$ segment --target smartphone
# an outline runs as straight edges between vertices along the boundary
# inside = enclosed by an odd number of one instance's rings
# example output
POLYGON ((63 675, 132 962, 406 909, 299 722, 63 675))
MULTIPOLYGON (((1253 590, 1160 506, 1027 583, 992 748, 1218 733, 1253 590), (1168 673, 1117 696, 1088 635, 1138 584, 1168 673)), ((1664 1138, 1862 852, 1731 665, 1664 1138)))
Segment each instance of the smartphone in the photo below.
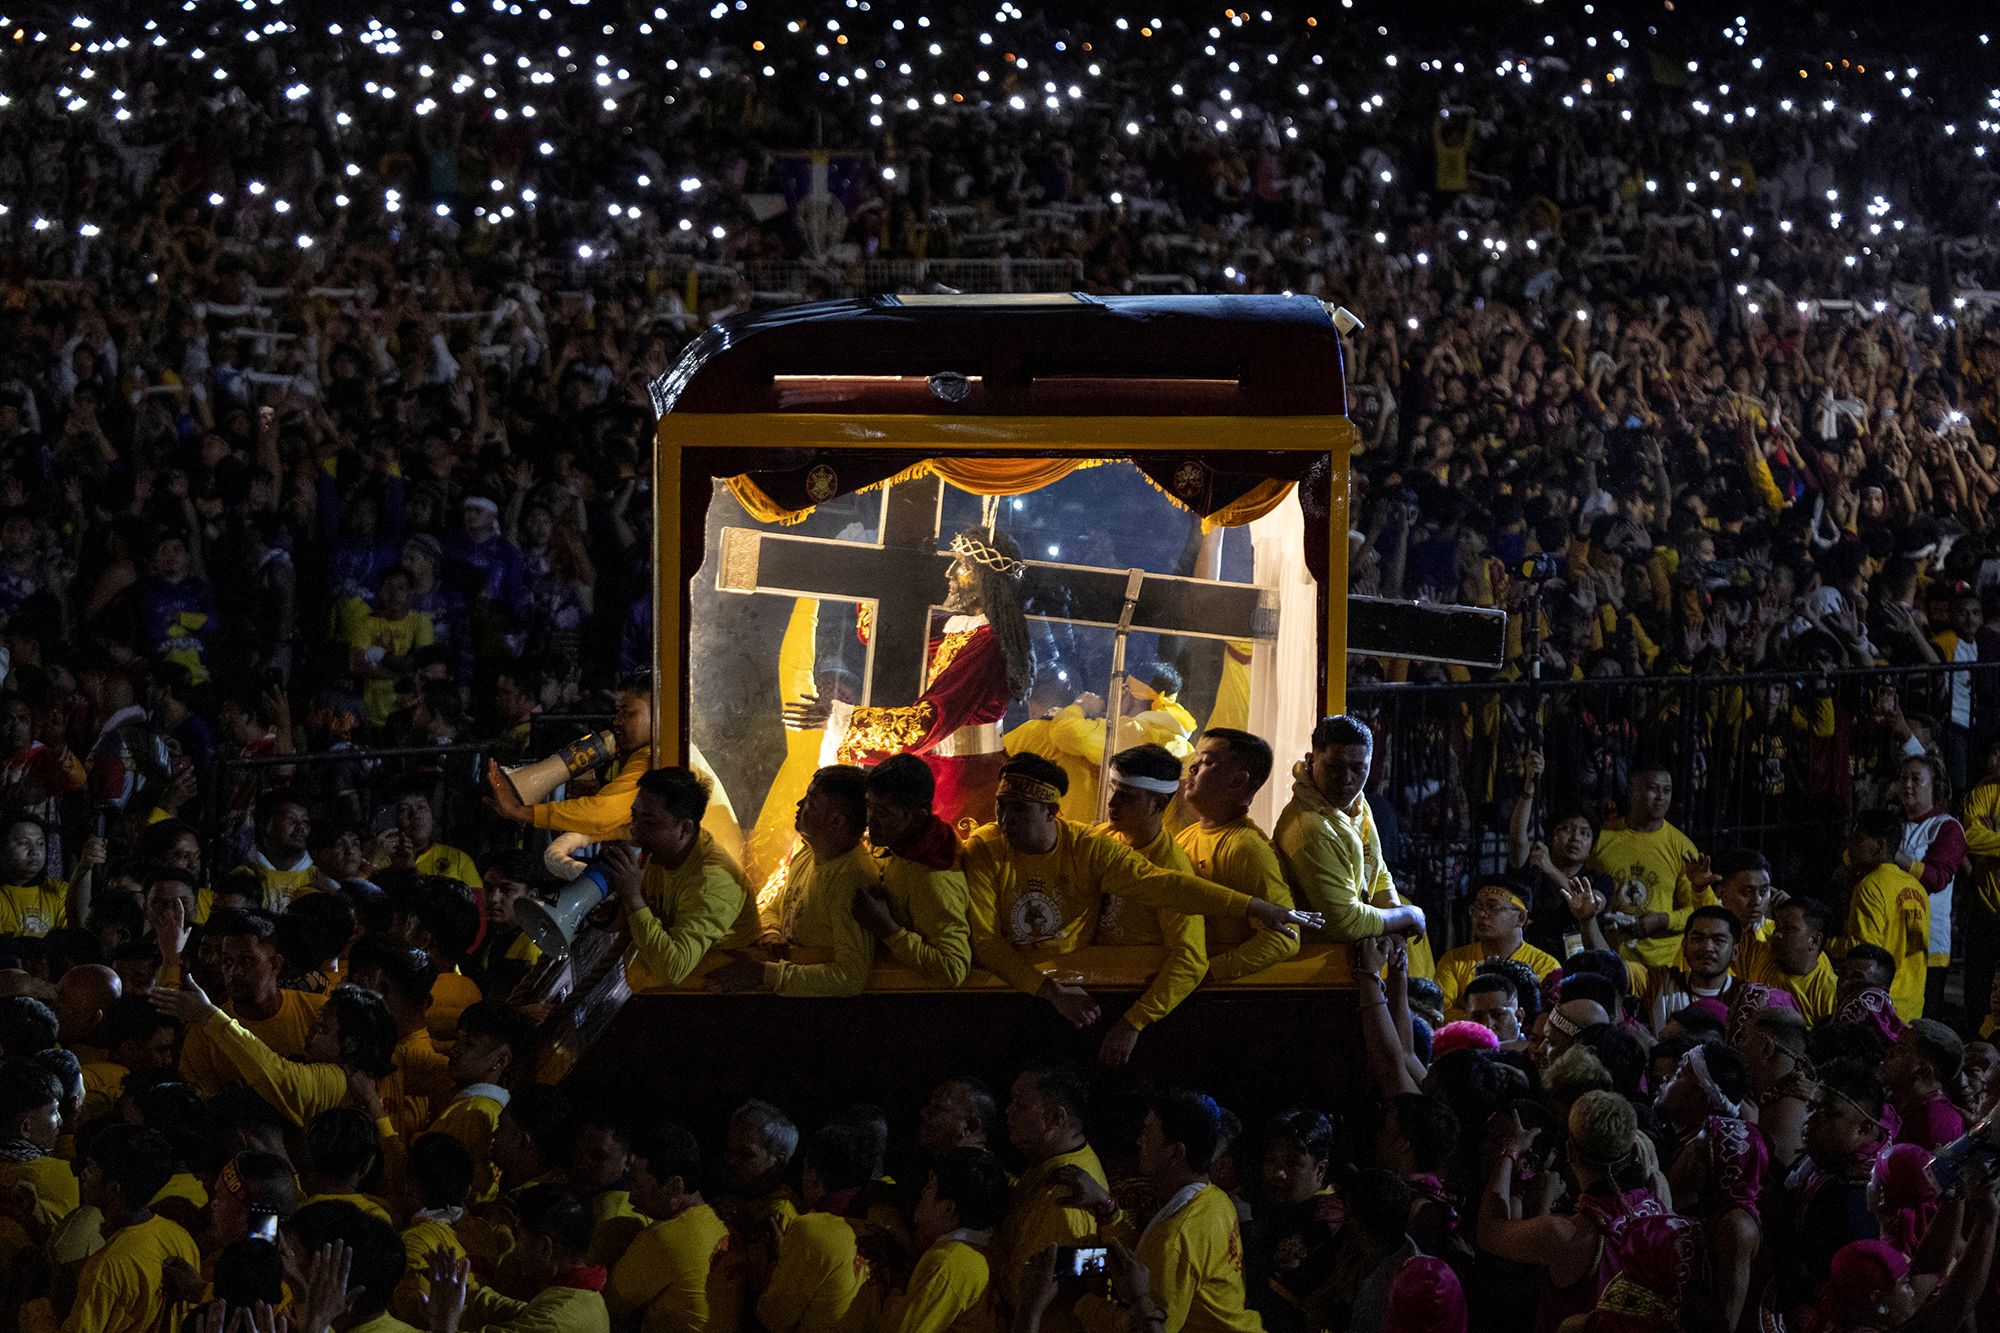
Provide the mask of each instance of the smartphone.
POLYGON ((1056 1253, 1055 1276, 1059 1282, 1088 1281, 1101 1281, 1107 1277, 1108 1248, 1099 1246, 1058 1246, 1056 1253))
POLYGON ((252 1239, 275 1243, 278 1239, 278 1218, 276 1212, 270 1209, 253 1205, 248 1209, 249 1221, 248 1237, 252 1239))

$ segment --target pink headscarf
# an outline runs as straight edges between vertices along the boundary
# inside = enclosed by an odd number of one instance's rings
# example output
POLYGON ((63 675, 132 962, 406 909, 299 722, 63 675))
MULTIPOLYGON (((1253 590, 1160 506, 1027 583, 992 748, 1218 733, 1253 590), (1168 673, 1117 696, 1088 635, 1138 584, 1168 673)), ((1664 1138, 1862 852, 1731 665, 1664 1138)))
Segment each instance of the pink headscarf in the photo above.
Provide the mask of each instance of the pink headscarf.
POLYGON ((1871 1185, 1879 1201, 1884 1229, 1883 1238, 1904 1253, 1913 1253, 1939 1208, 1938 1192, 1925 1170, 1933 1154, 1915 1144, 1895 1144, 1883 1150, 1876 1158, 1871 1177, 1871 1185))
POLYGON ((1834 1014, 1834 1021, 1857 1024, 1875 1029, 1887 1044, 1893 1045, 1906 1026, 1895 1011, 1889 994, 1880 988, 1870 987, 1857 994, 1834 1014))
POLYGON ((1600 1271, 1616 1270, 1600 1294, 1591 1326, 1598 1333, 1665 1333, 1681 1329, 1681 1318, 1696 1265, 1701 1226, 1691 1219, 1672 1215, 1657 1214, 1619 1218, 1607 1233, 1600 1271))
POLYGON ((1390 1289, 1383 1333, 1467 1333, 1467 1307, 1461 1284, 1453 1271, 1442 1260, 1419 1255, 1406 1261, 1397 1272, 1390 1289))
POLYGON ((1768 1163, 1768 1147, 1761 1133, 1740 1119, 1712 1115, 1704 1122, 1703 1136, 1706 1147, 1709 1187, 1706 1193, 1706 1215, 1711 1219, 1720 1217, 1733 1210, 1744 1210, 1754 1221, 1760 1218, 1759 1197, 1768 1163))
POLYGON ((1807 1333, 1826 1333, 1848 1327, 1848 1313, 1872 1313, 1883 1305, 1887 1293, 1909 1272, 1909 1260, 1892 1245, 1879 1239, 1848 1242, 1834 1256, 1816 1305, 1807 1320, 1807 1333))

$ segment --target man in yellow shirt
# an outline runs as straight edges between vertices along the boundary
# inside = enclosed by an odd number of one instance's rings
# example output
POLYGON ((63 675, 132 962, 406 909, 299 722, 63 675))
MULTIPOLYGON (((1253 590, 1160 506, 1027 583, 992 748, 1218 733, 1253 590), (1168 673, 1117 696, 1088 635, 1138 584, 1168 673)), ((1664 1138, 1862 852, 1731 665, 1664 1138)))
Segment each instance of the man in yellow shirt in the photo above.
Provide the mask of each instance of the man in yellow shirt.
POLYGON ((378 863, 402 866, 406 865, 422 874, 446 876, 458 880, 476 893, 485 893, 484 882, 472 858, 460 848, 435 841, 436 816, 431 802, 435 784, 430 779, 414 777, 398 785, 390 799, 396 827, 383 837, 378 863))
POLYGON ((478 984, 458 970, 459 964, 465 960, 481 928, 477 891, 450 875, 419 875, 407 891, 392 888, 389 895, 395 923, 394 934, 409 945, 425 951, 437 969, 424 1021, 435 1042, 448 1043, 455 1034, 459 1013, 482 998, 478 984))
POLYGON ((993 1232, 1005 1213, 1009 1189, 1006 1173, 991 1153, 980 1147, 950 1149, 932 1159, 929 1177, 912 1215, 922 1253, 904 1289, 886 1300, 878 1327, 882 1333, 998 1333, 1000 1326, 987 1251, 993 1232))
POLYGON ((1641 764, 1631 774, 1626 817, 1621 827, 1600 830, 1588 867, 1609 875, 1614 883, 1612 909, 1632 914, 1636 919, 1633 938, 1626 940, 1621 951, 1626 957, 1652 968, 1672 965, 1690 913, 1698 905, 1688 866, 1700 856, 1691 840, 1667 820, 1673 793, 1673 774, 1659 764, 1641 764))
MULTIPOLYGON (((1289 910, 1294 904, 1276 850, 1248 815, 1252 801, 1269 777, 1274 763, 1269 745, 1249 732, 1224 728, 1205 731, 1198 740, 1183 783, 1183 802, 1198 821, 1181 830, 1175 839, 1199 876, 1289 910)), ((1297 953, 1300 944, 1296 931, 1251 927, 1243 920, 1217 919, 1206 923, 1209 975, 1221 982, 1257 973, 1297 953)))
POLYGON ((408 1219, 401 1232, 405 1265, 390 1304, 396 1316, 406 1321, 427 1322, 423 1301, 429 1290, 430 1255, 441 1249, 457 1261, 468 1253, 454 1225, 464 1218, 474 1173, 474 1161, 461 1142, 448 1133, 431 1132, 417 1137, 410 1145, 403 1168, 392 1181, 392 1197, 397 1215, 408 1219))
POLYGON ((1188 874, 1158 868, 1111 836, 1059 818, 1057 808, 1067 780, 1061 769, 1041 757, 1024 753, 1009 760, 1001 770, 997 822, 977 830, 967 845, 966 870, 974 955, 982 965, 1022 991, 1042 997, 1079 1028, 1093 1025, 1101 1014, 1095 999, 1081 986, 1058 981, 1035 966, 1035 959, 1067 954, 1089 943, 1105 894, 1129 897, 1144 907, 1175 909, 1192 914, 1242 918, 1277 929, 1318 928, 1320 918, 1262 898, 1254 898, 1188 874))
MULTIPOLYGON (((165 1287, 164 1269, 170 1259, 198 1270, 202 1261, 192 1237, 179 1224, 151 1212, 148 1204, 174 1172, 174 1152, 165 1138, 152 1129, 122 1123, 107 1126, 88 1141, 79 1184, 81 1203, 100 1212, 105 1244, 82 1265, 75 1302, 60 1322, 62 1333, 154 1333, 155 1329, 178 1326, 180 1310, 165 1287)), ((47 1303, 38 1300, 22 1311, 22 1328, 36 1330, 56 1327, 47 1303)))
POLYGON ((1060 1066, 1026 1070, 1015 1079, 1005 1114, 1009 1139, 1026 1164, 1012 1191, 1006 1213, 995 1236, 991 1253, 995 1271, 1001 1275, 1001 1297, 1010 1304, 1017 1298, 1024 1263, 1050 1246, 1088 1243, 1097 1231, 1097 1216, 1073 1202, 1079 1176, 1087 1178, 1103 1189, 1107 1178, 1103 1166, 1085 1136, 1084 1124, 1088 1106, 1088 1087, 1076 1073, 1060 1066))
POLYGON ((123 995, 108 1006, 101 1032, 107 1048, 105 1058, 83 1064, 84 1098, 76 1120, 78 1128, 113 1110, 122 1091, 124 1078, 132 1071, 160 1071, 174 1069, 180 1034, 178 1025, 160 1015, 143 994, 123 995))
POLYGON ((943 988, 962 986, 972 960, 961 849, 954 830, 934 813, 935 779, 928 765, 915 755, 893 755, 866 774, 867 829, 879 882, 856 898, 856 919, 887 948, 895 960, 943 988))
MULTIPOLYGON (((1086 1178, 1077 1181, 1078 1201, 1106 1220, 1104 1237, 1129 1246, 1150 1275, 1152 1306, 1164 1315, 1164 1333, 1192 1330, 1262 1333, 1261 1317, 1245 1307, 1243 1249, 1237 1211, 1228 1193, 1210 1182, 1208 1172, 1223 1143, 1221 1111, 1209 1096, 1185 1090, 1169 1089, 1156 1093, 1138 1139, 1139 1166, 1155 1198, 1165 1201, 1149 1220, 1122 1217, 1101 1187, 1086 1178)), ((1129 1312, 1100 1295, 1087 1294, 1076 1301, 1075 1314, 1089 1333, 1120 1333, 1128 1327, 1129 1312)))
MULTIPOLYGON (((1127 1064, 1141 1032, 1171 1012, 1198 986, 1208 970, 1206 931, 1201 918, 1168 909, 1153 909, 1107 894, 1099 911, 1094 943, 1109 946, 1149 946, 1163 949, 1160 966, 1146 989, 1109 1028, 1099 1046, 1098 1060, 1111 1068, 1127 1064)), ((1159 868, 1190 874, 1195 872, 1185 853, 1164 827, 1164 816, 1181 784, 1182 761, 1161 745, 1145 744, 1125 749, 1111 758, 1111 786, 1107 806, 1108 822, 1103 828, 1159 868)))
POLYGON ((1292 767, 1293 791, 1275 826, 1273 838, 1295 898, 1325 916, 1327 939, 1343 943, 1385 933, 1410 937, 1411 976, 1429 977, 1434 971, 1428 943, 1422 938, 1427 924, 1422 908, 1402 902, 1395 887, 1365 793, 1372 765, 1374 736, 1367 724, 1349 715, 1326 716, 1315 726, 1308 755, 1292 767))
MULTIPOLYGON (((54 1074, 18 1059, 0 1066, 0 1144, 7 1151, 0 1159, 0 1190, 15 1191, 24 1185, 33 1196, 31 1206, 36 1233, 46 1233, 79 1205, 78 1181, 71 1163, 54 1155, 62 1127, 61 1103, 64 1095, 60 1081, 54 1074)), ((33 1238, 20 1230, 13 1219, 0 1220, 0 1261, 7 1262, 33 1238)))
POLYGON ((367 1112, 347 1105, 320 1111, 306 1124, 304 1138, 306 1151, 301 1174, 301 1208, 328 1201, 347 1202, 386 1223, 392 1222, 386 1199, 363 1191, 362 1184, 373 1172, 382 1155, 375 1125, 367 1112))
POLYGON ((807 1208, 785 1228, 770 1277, 754 1308, 766 1333, 854 1333, 875 1328, 880 1302, 880 1282, 858 1241, 868 1225, 842 1216, 840 1211, 868 1181, 873 1148, 864 1130, 839 1123, 823 1126, 806 1141, 801 1191, 807 1208))
POLYGON ((1815 1025, 1834 1013, 1837 982, 1834 968, 1824 951, 1828 930, 1828 909, 1815 898, 1790 897, 1777 907, 1769 940, 1746 939, 1735 964, 1740 975, 1752 982, 1784 990, 1792 996, 1808 1026, 1815 1025))
POLYGON ((800 1140, 797 1126, 779 1107, 754 1098, 737 1107, 728 1121, 725 1143, 723 1192, 716 1209, 730 1229, 731 1243, 726 1263, 732 1288, 745 1294, 762 1291, 775 1258, 774 1232, 782 1232, 798 1216, 798 1201, 785 1181, 800 1140))
MULTIPOLYGON (((224 909, 214 913, 204 930, 204 945, 216 947, 217 965, 224 991, 222 1009, 280 1058, 301 1058, 326 997, 279 987, 282 959, 275 944, 275 924, 270 916, 260 911, 224 909)), ((180 1065, 184 1079, 210 1097, 239 1080, 236 1070, 211 1039, 213 1034, 200 1025, 192 1025, 184 1032, 180 1065)))
POLYGON ((396 1024, 398 1039, 394 1059, 401 1081, 403 1106, 398 1109, 397 1122, 399 1131, 411 1137, 430 1122, 453 1093, 454 1085, 448 1070, 448 1052, 438 1048, 426 1023, 437 973, 428 953, 387 935, 367 935, 356 941, 349 954, 346 981, 381 996, 396 1024))
POLYGON ((376 606, 350 618, 347 638, 349 673, 361 680, 365 720, 371 728, 383 728, 395 707, 398 680, 413 675, 412 655, 418 649, 434 643, 434 627, 429 614, 410 610, 410 597, 414 579, 409 570, 399 565, 385 570, 378 583, 376 606))
POLYGON ((802 842, 791 858, 781 890, 759 906, 762 945, 783 956, 766 962, 743 957, 723 965, 709 975, 709 988, 727 994, 763 988, 784 996, 829 997, 855 995, 867 984, 875 943, 855 916, 855 898, 876 881, 873 865, 861 842, 867 825, 866 776, 859 767, 836 765, 818 769, 798 807, 794 824, 802 842))
POLYGON ((627 974, 633 991, 669 989, 690 979, 714 950, 711 968, 723 962, 723 951, 750 948, 758 938, 757 909, 740 867, 702 825, 711 794, 706 783, 690 769, 676 766, 650 770, 637 780, 629 811, 631 845, 608 846, 597 858, 623 908, 635 952, 627 974))
POLYGON ((432 1329, 440 1333, 458 1333, 461 1324, 470 1329, 533 1331, 537 1333, 608 1333, 611 1323, 602 1293, 603 1271, 585 1262, 592 1229, 591 1210, 573 1191, 559 1184, 540 1184, 523 1190, 515 1204, 520 1227, 512 1261, 520 1289, 535 1293, 526 1300, 513 1299, 488 1286, 468 1284, 469 1265, 466 1260, 434 1262, 430 1271, 432 1329))
POLYGON ((316 890, 323 878, 310 857, 311 815, 304 802, 284 789, 261 792, 255 804, 257 840, 249 859, 249 867, 254 870, 262 891, 261 908, 274 913, 281 911, 295 895, 316 890))
POLYGON ((1473 942, 1446 953, 1436 964, 1436 980, 1444 996, 1445 1017, 1450 1020, 1466 1017, 1461 997, 1481 964, 1493 959, 1520 961, 1531 969, 1538 980, 1545 978, 1560 965, 1558 960, 1524 941, 1524 930, 1530 920, 1526 894, 1510 880, 1499 878, 1483 882, 1476 892, 1470 911, 1473 942))
POLYGON ((1898 1016, 1906 1023, 1923 1016, 1928 949, 1930 904, 1924 885, 1892 860, 1901 843, 1904 819, 1899 809, 1883 808, 1858 814, 1847 847, 1847 865, 1860 877, 1852 889, 1845 932, 1835 951, 1844 954, 1855 945, 1870 944, 1886 952, 1894 970, 1887 988, 1898 1016))
POLYGON ((533 1020, 500 1000, 480 1000, 461 1014, 456 1038, 447 1057, 445 1074, 455 1090, 430 1123, 432 1131, 450 1134, 466 1148, 474 1161, 474 1178, 470 1199, 473 1204, 487 1203, 499 1195, 499 1174, 492 1161, 492 1141, 511 1095, 503 1085, 511 1071, 528 1069, 538 1040, 533 1020))
POLYGON ((632 1204, 651 1221, 632 1242, 612 1270, 604 1293, 612 1318, 625 1322, 634 1311, 643 1311, 639 1333, 734 1333, 736 1308, 742 1294, 729 1284, 727 1266, 716 1261, 729 1249, 728 1228, 700 1194, 701 1156, 695 1136, 677 1124, 653 1117, 634 1125, 628 1165, 632 1204))

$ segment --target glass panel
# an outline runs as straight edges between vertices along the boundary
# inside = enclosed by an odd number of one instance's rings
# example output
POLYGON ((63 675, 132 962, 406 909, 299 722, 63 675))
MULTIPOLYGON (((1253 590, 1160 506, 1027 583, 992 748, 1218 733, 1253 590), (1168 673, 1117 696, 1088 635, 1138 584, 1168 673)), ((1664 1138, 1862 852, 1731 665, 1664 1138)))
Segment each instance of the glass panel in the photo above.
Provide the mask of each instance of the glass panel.
POLYGON ((1151 740, 1186 754, 1192 733, 1209 722, 1249 724, 1243 646, 1258 633, 1275 633, 1273 597, 1252 585, 1251 543, 1244 529, 1203 537, 1197 517, 1172 503, 1131 464, 1113 461, 1083 469, 1028 495, 989 500, 930 479, 839 497, 791 527, 755 522, 719 481, 709 506, 703 564, 692 580, 691 721, 692 742, 722 784, 746 837, 747 868, 760 879, 776 867, 789 845, 793 807, 813 769, 833 752, 871 763, 900 748, 923 752, 940 779, 940 815, 989 819, 992 779, 1008 750, 1034 750, 1060 762, 1076 788, 1064 812, 1094 820, 1108 699, 1119 700, 1112 749, 1151 740), (989 512, 997 524, 994 551, 1025 556, 1023 574, 952 588, 952 539, 964 531, 983 533, 989 512), (1006 612, 987 607, 988 629, 953 621, 982 598, 1018 605, 1032 666, 1024 673, 1006 612), (786 730, 781 706, 813 698, 836 707, 825 732, 786 730), (1144 571, 1124 651, 1125 685, 1115 686, 1119 622, 1133 568, 1144 571), (1195 578, 1197 568, 1219 569, 1220 579, 1195 578))

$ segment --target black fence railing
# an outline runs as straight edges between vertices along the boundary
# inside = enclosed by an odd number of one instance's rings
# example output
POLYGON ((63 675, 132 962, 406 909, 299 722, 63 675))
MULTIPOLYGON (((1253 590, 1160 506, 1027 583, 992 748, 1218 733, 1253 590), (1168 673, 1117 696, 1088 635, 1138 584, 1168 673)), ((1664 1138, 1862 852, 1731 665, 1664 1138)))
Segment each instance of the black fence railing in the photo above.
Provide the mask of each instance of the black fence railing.
POLYGON ((359 826, 365 840, 395 827, 394 798, 409 783, 423 786, 436 813, 437 839, 474 852, 521 840, 524 826, 502 820, 486 807, 488 761, 496 758, 506 767, 540 759, 578 737, 610 724, 602 714, 564 714, 533 717, 525 738, 408 747, 340 750, 255 757, 218 758, 202 793, 201 833, 211 877, 248 861, 254 838, 253 813, 263 792, 279 787, 297 793, 317 816, 359 826))
POLYGON ((1953 800, 1984 773, 1983 741, 2000 735, 2000 662, 1912 667, 1504 682, 1353 686, 1347 707, 1376 730, 1377 754, 1369 791, 1392 867, 1434 918, 1438 943, 1465 939, 1464 897, 1477 875, 1511 869, 1510 831, 1531 750, 1543 756, 1529 823, 1538 836, 1557 813, 1583 807, 1598 821, 1619 811, 1635 764, 1663 765, 1675 779, 1671 821, 1705 851, 1751 846, 1770 856, 1779 885, 1812 890, 1835 872, 1854 811, 1897 802, 1894 788, 1911 731, 1944 758, 1953 800))

